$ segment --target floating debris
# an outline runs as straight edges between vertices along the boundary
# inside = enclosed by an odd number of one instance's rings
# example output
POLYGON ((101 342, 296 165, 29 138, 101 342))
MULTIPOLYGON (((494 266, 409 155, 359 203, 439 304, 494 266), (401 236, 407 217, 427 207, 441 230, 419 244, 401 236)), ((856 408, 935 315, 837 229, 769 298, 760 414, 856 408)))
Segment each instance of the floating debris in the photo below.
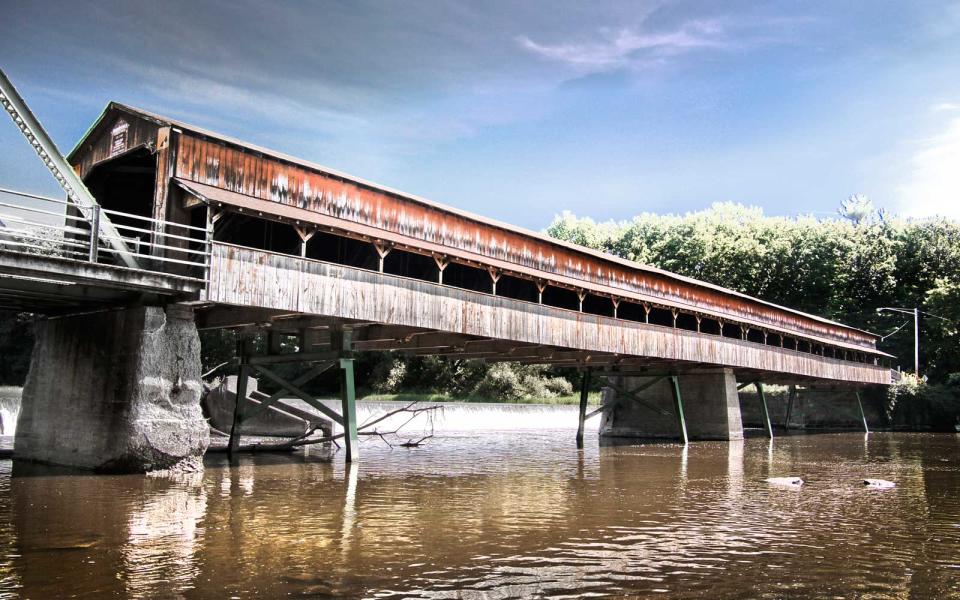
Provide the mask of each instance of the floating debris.
POLYGON ((888 489, 896 487, 895 483, 890 481, 881 479, 865 478, 863 481, 864 486, 875 489, 888 489))
POLYGON ((78 535, 57 535, 42 539, 36 540, 32 543, 27 543, 22 545, 22 550, 27 551, 59 551, 89 549, 98 545, 102 540, 104 536, 97 534, 80 534, 78 535))
POLYGON ((799 487, 804 484, 804 480, 799 477, 774 477, 766 479, 766 482, 775 485, 793 487, 799 487))

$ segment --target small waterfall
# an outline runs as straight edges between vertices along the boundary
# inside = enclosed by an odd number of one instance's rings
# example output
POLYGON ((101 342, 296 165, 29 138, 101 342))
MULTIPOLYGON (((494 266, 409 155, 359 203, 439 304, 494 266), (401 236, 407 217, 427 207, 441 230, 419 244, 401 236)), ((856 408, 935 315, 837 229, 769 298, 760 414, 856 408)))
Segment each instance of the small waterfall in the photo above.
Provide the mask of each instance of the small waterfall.
POLYGON ((14 436, 16 429, 16 424, 20 409, 20 404, 22 388, 14 387, 0 386, 0 436, 14 436))
MULTIPOLYGON (((438 403, 422 402, 418 406, 440 406, 438 410, 420 414, 412 421, 404 426, 403 430, 412 434, 422 430, 429 430, 432 424, 435 433, 447 432, 576 429, 578 418, 578 406, 572 405, 442 402, 438 403)), ((389 412, 406 406, 409 402, 385 401, 358 401, 357 406, 357 420, 361 425, 389 412)), ((402 425, 412 416, 407 413, 399 413, 375 425, 376 429, 383 431, 393 430, 402 425)), ((323 400, 324 404, 339 413, 341 409, 339 400, 323 400)), ((596 430, 599 422, 598 418, 587 420, 587 430, 596 430)), ((340 426, 334 425, 336 431, 340 426)), ((597 407, 591 406, 589 411, 597 407)))

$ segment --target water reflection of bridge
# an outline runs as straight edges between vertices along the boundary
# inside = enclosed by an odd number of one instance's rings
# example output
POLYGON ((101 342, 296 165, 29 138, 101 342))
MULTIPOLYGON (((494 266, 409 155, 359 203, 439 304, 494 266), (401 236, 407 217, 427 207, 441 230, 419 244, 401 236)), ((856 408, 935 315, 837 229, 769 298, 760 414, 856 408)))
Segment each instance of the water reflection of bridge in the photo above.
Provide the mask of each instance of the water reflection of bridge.
POLYGON ((441 597, 445 591, 458 590, 464 598, 509 591, 519 597, 593 589, 604 595, 648 595, 661 588, 674 595, 710 590, 721 596, 736 595, 747 580, 754 589, 781 594, 779 572, 791 572, 792 593, 806 596, 853 589, 889 595, 891 590, 930 597, 949 583, 947 571, 936 566, 950 559, 951 480, 937 476, 942 460, 956 454, 955 440, 875 435, 866 442, 851 435, 777 440, 768 454, 766 440, 683 446, 605 447, 575 451, 554 433, 512 438, 509 445, 473 437, 454 438, 417 451, 417 460, 390 450, 370 451, 374 459, 353 467, 292 457, 244 457, 237 469, 210 462, 205 473, 183 478, 158 478, 21 476, 9 481, 11 528, 0 531, 0 544, 11 550, 4 581, 16 581, 32 597, 59 597, 66 590, 137 597, 259 594, 268 597, 327 590, 346 596, 369 596, 390 590, 410 596, 441 597), (803 473, 810 483, 803 491, 770 489, 762 479, 785 473, 803 473), (865 473, 897 480, 899 492, 879 495, 856 486, 865 473), (59 531, 58 545, 98 543, 71 551, 52 551, 48 531, 59 531), (835 563, 845 564, 845 578, 835 577, 835 563))

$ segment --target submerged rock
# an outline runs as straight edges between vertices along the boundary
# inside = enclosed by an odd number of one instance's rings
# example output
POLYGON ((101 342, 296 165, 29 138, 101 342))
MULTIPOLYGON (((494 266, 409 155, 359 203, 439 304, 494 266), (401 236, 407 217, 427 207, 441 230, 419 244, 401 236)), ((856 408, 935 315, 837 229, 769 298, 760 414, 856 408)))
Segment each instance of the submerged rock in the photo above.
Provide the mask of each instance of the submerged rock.
POLYGON ((766 479, 766 482, 775 485, 793 487, 799 487, 804 484, 804 480, 799 477, 774 477, 766 479))
POLYGON ((865 478, 863 481, 864 486, 867 487, 877 489, 888 489, 893 488, 897 485, 895 483, 890 481, 881 479, 865 478))

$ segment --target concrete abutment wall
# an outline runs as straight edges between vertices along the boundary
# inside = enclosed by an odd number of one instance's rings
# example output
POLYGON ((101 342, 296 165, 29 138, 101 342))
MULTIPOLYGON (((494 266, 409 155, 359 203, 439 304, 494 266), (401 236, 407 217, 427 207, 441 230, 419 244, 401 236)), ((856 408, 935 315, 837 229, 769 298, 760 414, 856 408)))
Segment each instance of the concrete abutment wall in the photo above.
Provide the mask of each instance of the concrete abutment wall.
MULTIPOLYGON (((657 378, 650 377, 611 377, 611 386, 604 389, 603 404, 609 407, 601 414, 600 437, 625 437, 655 439, 682 439, 675 409, 675 402, 669 378, 664 378, 641 390, 657 378)), ((688 435, 690 440, 738 440, 743 438, 737 383, 732 369, 711 369, 678 376, 680 392, 688 435)))
MULTIPOLYGON (((790 416, 789 429, 863 431, 863 422, 856 396, 857 387, 825 384, 798 386, 790 416)), ((859 390, 864 413, 871 429, 881 429, 890 428, 885 412, 886 390, 878 386, 865 386, 859 390)), ((784 386, 764 389, 771 421, 775 427, 784 427, 790 391, 784 386)), ((750 386, 740 391, 743 423, 745 427, 764 427, 762 410, 759 398, 754 387, 750 386)))
POLYGON ((134 307, 89 314, 38 320, 31 364, 22 399, 15 440, 15 458, 109 472, 140 472, 177 467, 198 467, 209 442, 209 429, 201 411, 200 344, 191 308, 178 305, 165 307, 134 307))

